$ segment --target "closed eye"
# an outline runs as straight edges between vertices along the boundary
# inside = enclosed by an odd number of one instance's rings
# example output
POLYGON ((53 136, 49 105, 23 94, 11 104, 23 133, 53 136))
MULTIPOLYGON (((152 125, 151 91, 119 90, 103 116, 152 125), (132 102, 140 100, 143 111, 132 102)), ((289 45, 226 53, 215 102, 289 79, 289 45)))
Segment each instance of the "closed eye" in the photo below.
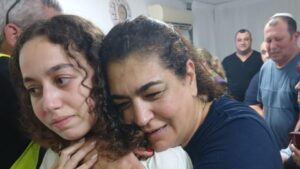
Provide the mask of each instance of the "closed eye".
POLYGON ((115 105, 119 111, 124 111, 130 106, 130 102, 121 102, 119 103, 115 103, 115 105))
POLYGON ((156 92, 150 93, 145 95, 145 98, 149 100, 153 100, 157 99, 162 95, 164 91, 158 91, 156 92))
POLYGON ((275 38, 275 41, 281 41, 283 39, 281 38, 275 38))

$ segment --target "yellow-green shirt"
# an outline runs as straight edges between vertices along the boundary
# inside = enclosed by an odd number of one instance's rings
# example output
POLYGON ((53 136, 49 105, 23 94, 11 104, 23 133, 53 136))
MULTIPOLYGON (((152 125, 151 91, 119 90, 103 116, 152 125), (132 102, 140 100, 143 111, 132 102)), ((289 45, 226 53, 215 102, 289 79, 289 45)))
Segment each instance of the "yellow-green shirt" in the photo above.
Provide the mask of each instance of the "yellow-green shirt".
POLYGON ((31 142, 30 143, 22 154, 12 166, 10 169, 36 169, 37 164, 39 159, 39 155, 40 147, 38 144, 31 142))
POLYGON ((3 57, 8 57, 9 59, 10 56, 6 54, 2 53, 0 53, 0 58, 3 57))

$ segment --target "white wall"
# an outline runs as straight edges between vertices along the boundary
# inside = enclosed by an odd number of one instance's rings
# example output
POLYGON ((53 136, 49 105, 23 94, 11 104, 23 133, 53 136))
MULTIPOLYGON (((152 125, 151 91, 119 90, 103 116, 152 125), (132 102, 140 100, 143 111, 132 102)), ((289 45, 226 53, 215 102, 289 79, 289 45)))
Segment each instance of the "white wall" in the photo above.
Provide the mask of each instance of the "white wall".
POLYGON ((268 21, 269 17, 278 12, 289 12, 293 14, 300 27, 300 0, 253 0, 249 1, 241 0, 214 6, 207 6, 207 4, 197 3, 193 3, 194 25, 194 33, 195 45, 197 45, 208 49, 215 55, 222 59, 235 51, 234 38, 235 32, 240 29, 243 28, 249 29, 252 33, 253 39, 252 47, 258 51, 260 45, 263 40, 263 29, 266 22, 268 21), (213 29, 214 33, 210 33, 213 29))
MULTIPOLYGON (((64 13, 69 14, 73 14, 81 16, 91 21, 102 29, 103 32, 106 33, 113 27, 113 23, 109 12, 109 0, 58 0, 61 5, 64 11, 64 13)), ((146 5, 146 1, 142 0, 126 0, 129 4, 132 14, 133 18, 141 14, 147 15, 146 5)))
POLYGON ((142 0, 140 1, 145 1, 147 5, 158 4, 159 4, 170 7, 178 9, 186 9, 185 0, 142 0))
MULTIPOLYGON (((197 47, 203 47, 208 49, 212 54, 217 56, 222 59, 235 51, 234 38, 235 32, 241 28, 249 29, 252 33, 253 37, 253 48, 258 50, 263 38, 263 28, 269 17, 277 12, 288 12, 292 13, 300 26, 300 0, 241 0, 222 4, 215 6, 197 2, 193 2, 192 6, 194 22, 193 26, 194 44, 197 47)), ((79 15, 90 20, 102 29, 105 34, 113 27, 113 23, 109 14, 109 0, 59 0, 65 12, 66 13, 79 15)), ((135 17, 141 14, 148 15, 146 6, 157 3, 170 7, 181 9, 186 9, 185 0, 127 0, 131 9, 132 17, 135 17)))
MULTIPOLYGON (((91 21, 102 29, 103 32, 106 33, 113 27, 113 23, 111 19, 111 17, 109 13, 109 0, 58 0, 62 6, 64 13, 69 14, 73 14, 81 16, 91 21)), ((179 0, 127 0, 128 3, 130 7, 132 15, 132 17, 135 17, 142 14, 148 16, 147 10, 147 6, 153 4, 158 3, 170 6, 171 7, 180 8, 185 8, 185 3, 179 0)))
POLYGON ((212 5, 205 4, 195 2, 197 3, 193 3, 192 7, 192 11, 194 20, 193 27, 193 36, 194 46, 196 47, 200 47, 208 49, 213 54, 217 52, 216 49, 217 49, 215 45, 216 44, 215 39, 216 41, 215 32, 215 22, 214 11, 215 7, 212 5))

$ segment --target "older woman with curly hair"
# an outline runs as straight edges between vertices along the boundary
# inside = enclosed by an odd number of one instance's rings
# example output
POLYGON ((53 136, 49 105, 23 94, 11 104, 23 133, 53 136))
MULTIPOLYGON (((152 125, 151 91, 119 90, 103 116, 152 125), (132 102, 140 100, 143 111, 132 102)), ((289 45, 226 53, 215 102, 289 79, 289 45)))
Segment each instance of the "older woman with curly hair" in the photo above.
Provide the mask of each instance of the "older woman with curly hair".
POLYGON ((106 112, 117 123, 119 122, 136 126, 144 132, 152 147, 157 151, 163 151, 176 146, 183 146, 191 158, 194 169, 281 169, 282 165, 277 147, 274 138, 264 120, 249 107, 222 94, 200 62, 198 55, 190 43, 171 26, 151 18, 141 16, 133 20, 118 24, 104 38, 100 55, 105 82, 112 104, 118 108, 118 112, 106 112))

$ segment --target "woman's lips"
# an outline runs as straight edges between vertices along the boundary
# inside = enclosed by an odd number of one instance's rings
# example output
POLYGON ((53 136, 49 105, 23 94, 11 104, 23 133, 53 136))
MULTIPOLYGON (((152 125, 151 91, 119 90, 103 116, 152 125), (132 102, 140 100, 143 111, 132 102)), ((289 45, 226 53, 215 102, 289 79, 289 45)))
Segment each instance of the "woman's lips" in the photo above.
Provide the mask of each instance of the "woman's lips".
POLYGON ((164 134, 165 136, 165 133, 167 125, 165 125, 157 129, 147 133, 148 137, 148 139, 152 142, 153 142, 160 139, 164 134))
POLYGON ((65 116, 63 117, 55 118, 51 124, 52 126, 56 128, 61 129, 65 128, 73 116, 65 116))

